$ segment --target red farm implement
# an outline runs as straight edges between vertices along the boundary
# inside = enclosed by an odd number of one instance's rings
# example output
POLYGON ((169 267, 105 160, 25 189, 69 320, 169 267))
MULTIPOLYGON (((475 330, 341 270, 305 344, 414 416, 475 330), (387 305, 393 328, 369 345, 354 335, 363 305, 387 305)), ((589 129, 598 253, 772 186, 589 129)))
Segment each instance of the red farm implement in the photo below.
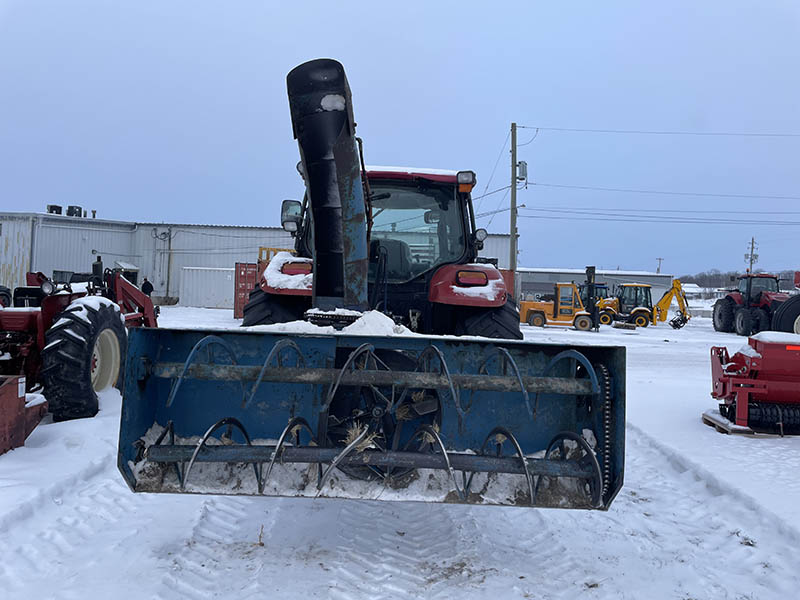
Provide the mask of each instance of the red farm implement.
POLYGON ((721 401, 719 411, 711 410, 703 414, 703 421, 721 431, 729 433, 751 433, 760 432, 784 434, 800 434, 800 335, 777 332, 763 332, 749 338, 747 344, 730 357, 725 347, 711 347, 711 358, 713 387, 711 396, 721 401))

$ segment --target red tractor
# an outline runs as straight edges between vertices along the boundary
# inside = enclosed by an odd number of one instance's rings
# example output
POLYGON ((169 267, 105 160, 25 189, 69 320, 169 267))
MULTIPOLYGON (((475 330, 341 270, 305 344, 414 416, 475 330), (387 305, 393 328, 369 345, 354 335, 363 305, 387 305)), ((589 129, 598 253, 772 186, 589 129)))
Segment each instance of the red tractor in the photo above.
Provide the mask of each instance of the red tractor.
POLYGON ((82 283, 55 284, 42 273, 27 273, 27 286, 15 288, 9 304, 7 292, 0 297, 0 375, 25 375, 27 392, 42 388, 55 421, 94 416, 98 410, 97 392, 120 383, 127 345, 126 327, 157 327, 157 313, 149 297, 124 277, 120 269, 104 269, 99 259, 93 266, 93 273, 82 283))
MULTIPOLYGON (((748 336, 758 332, 771 330, 800 333, 800 296, 791 297, 786 293, 779 291, 779 279, 773 275, 760 273, 756 274, 749 273, 738 277, 738 287, 716 302, 713 311, 713 324, 716 331, 733 332, 743 336, 748 336)), ((800 285, 800 271, 795 276, 795 286, 800 285)))
MULTIPOLYGON (((478 255, 487 236, 486 230, 476 227, 470 192, 476 184, 475 172, 389 167, 367 167, 362 166, 361 175, 365 183, 365 215, 350 219, 352 223, 366 220, 367 240, 359 237, 352 244, 362 249, 367 267, 369 295, 367 308, 380 310, 414 331, 427 334, 476 335, 496 338, 521 339, 519 313, 500 272, 491 262, 482 262, 478 255)), ((243 325, 273 324, 301 319, 312 306, 312 294, 320 298, 342 294, 342 286, 328 283, 344 280, 346 289, 353 279, 326 265, 332 255, 340 263, 343 250, 342 237, 329 233, 342 229, 342 214, 316 202, 313 192, 328 188, 312 179, 305 201, 284 200, 282 207, 282 226, 295 236, 295 257, 284 251, 273 257, 244 308, 243 325), (312 269, 317 269, 317 289, 312 289, 312 269)))

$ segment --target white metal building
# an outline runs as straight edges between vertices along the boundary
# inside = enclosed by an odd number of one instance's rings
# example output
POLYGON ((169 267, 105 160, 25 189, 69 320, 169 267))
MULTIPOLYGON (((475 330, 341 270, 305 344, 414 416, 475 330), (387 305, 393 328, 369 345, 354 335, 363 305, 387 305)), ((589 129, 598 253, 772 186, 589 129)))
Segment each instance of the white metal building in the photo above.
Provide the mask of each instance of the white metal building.
POLYGON ((202 267, 233 268, 235 262, 256 262, 260 246, 293 248, 291 235, 276 227, 250 227, 161 223, 140 223, 33 213, 0 213, 0 284, 11 288, 24 284, 26 271, 41 271, 51 277, 54 271, 89 272, 91 264, 99 254, 107 267, 113 267, 116 262, 128 263, 139 268, 139 281, 146 276, 154 286, 153 296, 179 297, 183 267, 202 267))

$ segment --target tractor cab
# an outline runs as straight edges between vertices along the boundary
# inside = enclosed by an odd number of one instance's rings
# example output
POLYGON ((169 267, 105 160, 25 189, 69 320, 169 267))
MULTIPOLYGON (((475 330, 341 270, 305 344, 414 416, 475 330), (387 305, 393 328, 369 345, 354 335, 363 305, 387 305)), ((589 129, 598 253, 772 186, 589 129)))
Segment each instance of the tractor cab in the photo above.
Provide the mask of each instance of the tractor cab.
POLYGON ((753 275, 749 274, 738 277, 738 284, 737 289, 744 301, 747 305, 759 303, 759 299, 763 293, 772 294, 779 292, 779 283, 778 278, 771 275, 761 274, 753 275))
POLYGON ((631 283, 626 283, 620 285, 617 289, 618 312, 617 319, 634 325, 638 327, 645 327, 650 324, 653 318, 653 306, 651 292, 651 286, 647 284, 631 283))
POLYGON ((620 312, 627 314, 633 312, 636 308, 641 307, 652 309, 651 286, 644 284, 621 284, 618 296, 620 307, 620 312))

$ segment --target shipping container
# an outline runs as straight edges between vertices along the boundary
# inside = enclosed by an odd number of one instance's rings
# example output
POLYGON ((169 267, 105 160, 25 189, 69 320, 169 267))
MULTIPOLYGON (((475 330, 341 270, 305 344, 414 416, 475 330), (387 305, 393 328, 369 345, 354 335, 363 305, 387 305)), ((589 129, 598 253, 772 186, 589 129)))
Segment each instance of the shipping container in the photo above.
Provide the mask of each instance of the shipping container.
POLYGON ((202 267, 183 267, 181 271, 180 287, 181 291, 179 305, 204 308, 225 308, 232 309, 234 304, 233 299, 235 269, 230 267, 226 268, 202 267))

